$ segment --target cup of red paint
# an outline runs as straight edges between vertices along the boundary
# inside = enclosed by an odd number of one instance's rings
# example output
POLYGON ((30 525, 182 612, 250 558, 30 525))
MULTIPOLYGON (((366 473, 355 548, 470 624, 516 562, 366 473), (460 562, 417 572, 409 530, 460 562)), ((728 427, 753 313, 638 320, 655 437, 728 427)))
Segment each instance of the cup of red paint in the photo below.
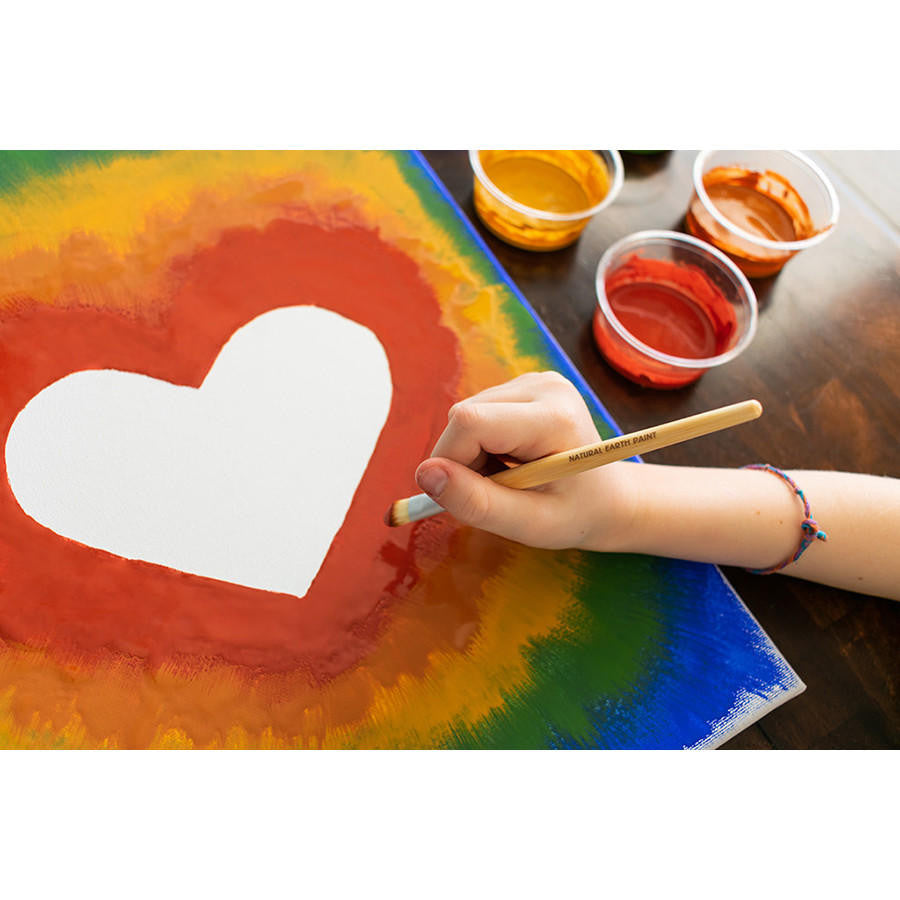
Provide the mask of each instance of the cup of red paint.
POLYGON ((670 231, 644 231, 627 236, 607 249, 599 264, 596 277, 598 305, 593 318, 593 336, 602 355, 616 371, 640 385, 661 389, 676 389, 696 381, 709 369, 734 360, 750 343, 757 328, 757 303, 755 294, 745 275, 725 254, 698 238, 670 231))
POLYGON ((749 277, 765 277, 777 273, 797 252, 820 243, 834 230, 839 212, 839 203, 834 189, 827 177, 811 159, 795 151, 771 150, 705 150, 698 154, 693 167, 694 192, 685 218, 690 233, 713 244, 728 255, 749 277))

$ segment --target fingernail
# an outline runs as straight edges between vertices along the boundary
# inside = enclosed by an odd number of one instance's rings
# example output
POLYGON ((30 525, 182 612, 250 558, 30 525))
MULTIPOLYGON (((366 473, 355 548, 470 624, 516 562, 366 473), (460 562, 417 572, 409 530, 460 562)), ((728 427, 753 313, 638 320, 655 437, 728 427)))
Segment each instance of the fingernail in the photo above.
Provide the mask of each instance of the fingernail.
POLYGON ((444 470, 438 466, 433 466, 416 473, 416 481, 420 488, 432 498, 437 499, 443 491, 447 483, 448 477, 444 470))

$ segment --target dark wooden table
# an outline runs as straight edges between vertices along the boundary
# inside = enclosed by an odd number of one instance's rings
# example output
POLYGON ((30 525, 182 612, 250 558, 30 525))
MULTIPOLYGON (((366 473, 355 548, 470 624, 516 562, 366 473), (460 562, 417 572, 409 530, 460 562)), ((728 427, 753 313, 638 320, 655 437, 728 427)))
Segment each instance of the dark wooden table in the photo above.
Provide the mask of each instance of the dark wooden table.
MULTIPOLYGON (((753 282, 760 302, 760 325, 754 341, 740 358, 706 374, 697 384, 672 392, 647 390, 627 381, 607 366, 593 344, 590 325, 595 302, 594 275, 603 250, 619 238, 645 228, 684 230, 683 216, 691 194, 692 152, 676 151, 652 157, 623 153, 627 180, 616 202, 594 219, 574 247, 542 255, 504 245, 481 225, 472 206, 472 175, 465 151, 432 151, 424 154, 508 272, 625 432, 752 397, 760 399, 766 414, 751 427, 727 431, 713 439, 668 448, 653 454, 656 463, 727 466, 765 461, 781 467, 858 471, 900 477, 900 153, 810 153, 833 180, 842 208, 836 232, 820 245, 797 255, 778 276, 753 282)), ((731 740, 728 749, 900 748, 900 603, 843 591, 783 576, 757 576, 725 566, 723 572, 807 686, 807 690, 731 740)), ((900 554, 900 534, 883 536, 900 554)))

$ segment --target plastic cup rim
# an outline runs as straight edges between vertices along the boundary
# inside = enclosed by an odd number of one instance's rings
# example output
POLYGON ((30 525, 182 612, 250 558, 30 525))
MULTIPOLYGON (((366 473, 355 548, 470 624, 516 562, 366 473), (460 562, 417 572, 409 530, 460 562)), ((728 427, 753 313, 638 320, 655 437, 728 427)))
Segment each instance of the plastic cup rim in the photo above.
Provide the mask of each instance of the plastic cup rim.
POLYGON ((692 176, 694 189, 705 209, 719 224, 730 232, 755 246, 775 250, 794 252, 816 245, 822 241, 830 234, 837 222, 839 213, 839 200, 832 184, 820 167, 806 155, 798 151, 790 150, 777 151, 793 157, 812 172, 824 187, 831 206, 831 215, 827 224, 813 236, 797 241, 773 241, 756 235, 741 228, 721 213, 708 196, 703 183, 703 167, 706 161, 713 153, 721 152, 717 149, 700 151, 695 159, 692 171, 692 176))
POLYGON ((521 203, 499 189, 486 174, 479 158, 480 150, 468 150, 470 163, 477 179, 490 194, 506 206, 522 214, 535 218, 557 222, 572 222, 590 218, 612 203, 620 191, 624 182, 624 169, 620 154, 617 150, 606 150, 612 160, 611 182, 609 189, 603 199, 592 207, 571 213, 556 213, 531 207, 521 203))
POLYGON ((679 232, 663 230, 646 230, 628 235, 607 248, 598 265, 595 283, 595 289, 599 306, 607 320, 626 343, 658 362, 681 369, 708 369, 724 364, 735 358, 743 352, 755 336, 758 322, 758 302, 754 291, 748 280, 731 259, 707 242, 679 232), (624 249, 631 247, 637 249, 640 245, 661 240, 667 240, 692 246, 711 256, 736 278, 747 299, 750 310, 750 320, 744 334, 736 345, 726 352, 713 357, 701 358, 686 358, 673 356, 658 350, 641 341, 628 330, 615 315, 609 303, 605 288, 605 277, 612 259, 624 249))

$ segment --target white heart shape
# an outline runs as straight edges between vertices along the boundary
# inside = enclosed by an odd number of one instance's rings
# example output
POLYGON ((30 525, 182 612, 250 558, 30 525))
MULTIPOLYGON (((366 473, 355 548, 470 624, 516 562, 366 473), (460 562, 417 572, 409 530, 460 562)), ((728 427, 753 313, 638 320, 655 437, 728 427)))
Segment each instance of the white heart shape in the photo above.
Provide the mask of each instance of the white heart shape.
POLYGON ((345 516, 387 418, 392 396, 390 369, 383 345, 369 329, 331 311, 311 306, 295 306, 268 311, 237 330, 223 347, 200 389, 180 386, 139 374, 114 370, 80 371, 66 376, 35 395, 17 415, 5 448, 9 483, 19 504, 30 517, 58 534, 118 555, 261 589, 305 596, 345 516))

